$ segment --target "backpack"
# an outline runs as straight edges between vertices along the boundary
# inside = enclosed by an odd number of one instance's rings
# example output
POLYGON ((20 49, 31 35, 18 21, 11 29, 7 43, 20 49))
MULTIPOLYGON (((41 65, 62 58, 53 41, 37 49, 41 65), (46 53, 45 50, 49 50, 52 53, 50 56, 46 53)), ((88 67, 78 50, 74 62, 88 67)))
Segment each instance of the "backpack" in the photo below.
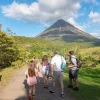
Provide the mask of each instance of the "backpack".
POLYGON ((76 67, 81 68, 82 67, 82 63, 81 59, 77 58, 76 57, 76 61, 78 66, 76 67))
POLYGON ((61 55, 61 62, 62 60, 61 68, 63 71, 66 67, 66 63, 63 62, 63 57, 61 55))

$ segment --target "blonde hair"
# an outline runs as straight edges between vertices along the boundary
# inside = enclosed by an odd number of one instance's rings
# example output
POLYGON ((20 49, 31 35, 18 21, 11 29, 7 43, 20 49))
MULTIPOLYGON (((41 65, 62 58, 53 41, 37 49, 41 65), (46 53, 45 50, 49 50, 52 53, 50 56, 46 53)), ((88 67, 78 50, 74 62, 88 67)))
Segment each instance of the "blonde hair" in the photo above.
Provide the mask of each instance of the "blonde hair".
POLYGON ((29 65, 28 72, 29 77, 31 77, 35 76, 35 71, 36 63, 34 61, 30 61, 29 65))

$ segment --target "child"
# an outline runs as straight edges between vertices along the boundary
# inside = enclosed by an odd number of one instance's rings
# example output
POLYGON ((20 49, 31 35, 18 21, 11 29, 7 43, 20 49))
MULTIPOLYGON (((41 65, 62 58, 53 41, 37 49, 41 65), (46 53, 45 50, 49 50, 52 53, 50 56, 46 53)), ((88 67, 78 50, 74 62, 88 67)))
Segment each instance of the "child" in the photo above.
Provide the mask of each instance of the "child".
POLYGON ((27 83, 29 87, 29 100, 31 100, 32 96, 35 96, 36 87, 37 81, 37 77, 36 79, 37 75, 37 72, 35 71, 36 63, 35 65, 34 61, 30 61, 28 69, 27 78, 27 83))
POLYGON ((47 55, 44 55, 42 59, 42 71, 44 79, 44 88, 48 88, 48 82, 50 70, 50 64, 49 64, 47 55))

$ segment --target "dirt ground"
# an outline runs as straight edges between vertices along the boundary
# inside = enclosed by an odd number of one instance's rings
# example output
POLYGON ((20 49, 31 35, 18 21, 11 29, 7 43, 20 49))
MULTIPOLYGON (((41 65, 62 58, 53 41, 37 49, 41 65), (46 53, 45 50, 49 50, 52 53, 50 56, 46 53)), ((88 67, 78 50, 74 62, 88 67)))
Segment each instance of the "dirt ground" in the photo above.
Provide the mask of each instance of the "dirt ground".
MULTIPOLYGON (((25 75, 26 68, 24 68, 20 70, 15 73, 14 74, 8 85, 7 85, 3 91, 0 91, 0 100, 28 100, 27 96, 28 92, 28 88, 26 80, 25 75)), ((60 97, 60 86, 59 82, 57 82, 56 87, 56 93, 54 94, 49 93, 49 92, 51 88, 52 79, 49 79, 49 88, 47 89, 46 90, 43 86, 43 80, 42 77, 36 86, 36 95, 34 99, 35 100, 75 100, 75 99, 71 97, 69 93, 67 92, 67 88, 65 85, 65 97, 63 98, 60 97)))

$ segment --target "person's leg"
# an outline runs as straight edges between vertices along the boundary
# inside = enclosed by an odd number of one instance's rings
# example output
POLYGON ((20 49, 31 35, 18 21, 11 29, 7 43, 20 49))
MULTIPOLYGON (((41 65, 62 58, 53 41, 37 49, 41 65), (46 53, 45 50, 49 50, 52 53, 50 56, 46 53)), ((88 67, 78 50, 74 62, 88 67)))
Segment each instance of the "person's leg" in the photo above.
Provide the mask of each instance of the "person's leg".
POLYGON ((69 85, 72 85, 72 79, 70 77, 69 81, 69 85))
POLYGON ((36 91, 36 85, 33 85, 33 95, 35 95, 36 91))
POLYGON ((74 79, 76 86, 73 90, 79 91, 78 82, 78 70, 75 70, 74 77, 74 79))
POLYGON ((73 74, 75 83, 77 88, 78 86, 78 70, 75 70, 73 74))
POLYGON ((55 81, 53 81, 52 84, 52 89, 54 92, 55 88, 55 81))
POLYGON ((76 85, 75 89, 74 87, 73 90, 78 91, 79 91, 78 82, 77 78, 76 80, 74 80, 76 85))
POLYGON ((69 73, 69 85, 66 87, 71 88, 73 88, 72 82, 73 82, 72 78, 73 80, 72 70, 70 68, 69 73))
POLYGON ((78 87, 78 80, 76 78, 75 84, 76 82, 76 87, 78 87))
POLYGON ((53 73, 52 86, 52 91, 51 89, 50 93, 55 93, 55 82, 57 78, 57 72, 55 72, 53 73))
POLYGON ((63 95, 64 91, 64 86, 63 82, 59 82, 61 83, 61 92, 63 95))
POLYGON ((43 77, 44 83, 44 87, 46 83, 46 77, 44 73, 43 77))
POLYGON ((45 77, 45 85, 48 85, 48 79, 46 74, 45 77))
POLYGON ((61 86, 61 93, 64 94, 64 87, 63 80, 64 76, 63 78, 63 72, 59 72, 59 78, 61 86))
POLYGON ((29 89, 28 100, 31 100, 32 96, 32 86, 29 86, 29 89))
POLYGON ((44 75, 44 88, 48 88, 48 80, 47 75, 44 75))
POLYGON ((59 72, 59 75, 61 87, 61 97, 64 97, 64 87, 63 80, 64 76, 63 78, 63 72, 59 72))
POLYGON ((32 86, 29 86, 29 95, 33 94, 32 93, 32 86))
POLYGON ((52 84, 52 90, 50 90, 50 93, 55 93, 55 81, 53 81, 52 84))

